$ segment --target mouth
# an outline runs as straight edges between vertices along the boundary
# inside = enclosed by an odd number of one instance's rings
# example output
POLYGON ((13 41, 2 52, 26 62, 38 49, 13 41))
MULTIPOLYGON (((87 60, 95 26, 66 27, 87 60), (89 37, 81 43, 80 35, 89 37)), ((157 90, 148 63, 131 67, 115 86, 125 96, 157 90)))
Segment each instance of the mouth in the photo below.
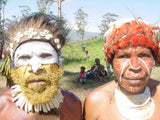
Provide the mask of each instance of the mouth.
POLYGON ((128 80, 129 83, 134 84, 139 84, 143 82, 145 80, 141 79, 132 79, 128 80))
POLYGON ((46 84, 45 80, 33 80, 29 82, 30 85, 37 86, 41 86, 45 84, 46 84))

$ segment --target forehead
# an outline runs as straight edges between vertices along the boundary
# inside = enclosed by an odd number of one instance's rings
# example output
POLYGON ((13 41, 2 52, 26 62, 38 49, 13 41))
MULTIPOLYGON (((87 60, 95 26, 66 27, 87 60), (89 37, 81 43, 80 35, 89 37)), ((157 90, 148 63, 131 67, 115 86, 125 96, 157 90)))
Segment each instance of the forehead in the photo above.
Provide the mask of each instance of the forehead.
POLYGON ((22 44, 16 49, 15 54, 16 56, 16 53, 22 53, 20 54, 26 53, 41 52, 45 52, 49 53, 52 52, 56 52, 56 51, 53 47, 49 42, 37 41, 30 41, 22 44))
POLYGON ((124 53, 129 54, 134 54, 143 53, 147 53, 152 54, 151 50, 148 48, 140 46, 137 47, 133 48, 130 48, 132 47, 122 49, 118 49, 118 51, 114 54, 116 55, 124 53))

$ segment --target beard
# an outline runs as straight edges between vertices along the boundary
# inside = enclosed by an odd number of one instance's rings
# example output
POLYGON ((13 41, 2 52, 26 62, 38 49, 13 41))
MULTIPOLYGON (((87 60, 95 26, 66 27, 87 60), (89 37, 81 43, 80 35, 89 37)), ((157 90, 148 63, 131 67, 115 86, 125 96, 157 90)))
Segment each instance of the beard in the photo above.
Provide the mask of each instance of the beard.
POLYGON ((42 65, 39 70, 35 73, 32 72, 31 66, 27 65, 28 66, 22 66, 15 68, 11 70, 11 75, 12 79, 15 84, 20 85, 22 92, 23 96, 33 105, 37 105, 35 104, 40 103, 42 104, 47 102, 53 99, 56 94, 57 94, 59 87, 59 82, 60 76, 61 78, 63 74, 62 67, 60 67, 56 64, 52 64, 48 65, 42 65))

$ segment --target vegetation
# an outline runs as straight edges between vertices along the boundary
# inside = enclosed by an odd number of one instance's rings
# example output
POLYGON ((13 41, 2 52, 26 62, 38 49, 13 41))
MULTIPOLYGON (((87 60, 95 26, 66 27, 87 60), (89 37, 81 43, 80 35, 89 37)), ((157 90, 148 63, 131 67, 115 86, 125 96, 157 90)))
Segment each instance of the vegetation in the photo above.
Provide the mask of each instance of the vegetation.
MULTIPOLYGON (((72 92, 78 96, 82 101, 84 100, 86 95, 91 91, 97 87, 101 85, 105 84, 105 82, 101 82, 96 79, 87 79, 87 80, 86 84, 82 84, 78 81, 77 80, 78 74, 80 70, 81 65, 82 66, 86 67, 86 71, 94 64, 94 60, 96 57, 100 58, 102 64, 105 66, 105 62, 104 59, 105 57, 103 51, 103 39, 101 38, 96 38, 98 39, 90 40, 86 40, 82 41, 72 42, 67 43, 63 50, 65 62, 64 60, 64 75, 60 81, 62 88, 66 89, 72 92), (82 45, 84 44, 86 45, 86 49, 89 53, 90 58, 86 60, 84 60, 84 53, 82 50, 81 45, 82 45)), ((160 68, 159 66, 155 66, 152 71, 151 78, 158 80, 160 80, 160 76, 159 72, 160 68)), ((110 75, 109 81, 114 80, 115 78, 115 76, 113 74, 111 77, 110 75)))
POLYGON ((115 21, 117 17, 120 17, 118 15, 110 13, 107 13, 103 15, 102 18, 101 24, 98 26, 100 31, 101 31, 101 35, 103 36, 105 32, 109 29, 109 24, 114 21, 115 21))
MULTIPOLYGON (((104 42, 102 38, 96 38, 98 39, 89 40, 74 42, 68 42, 64 48, 63 50, 64 56, 64 75, 62 79, 61 80, 61 84, 63 87, 64 88, 72 91, 73 90, 77 89, 81 89, 81 91, 86 90, 84 91, 89 90, 89 91, 105 83, 103 82, 99 82, 98 80, 94 79, 87 79, 87 83, 83 85, 78 81, 77 80, 78 74, 80 70, 80 67, 83 66, 86 68, 86 71, 90 69, 92 65, 96 62, 94 61, 97 56, 100 60, 101 64, 104 64, 102 65, 106 66, 105 61, 105 57, 103 51, 103 42, 104 42), (84 44, 86 45, 86 49, 84 50, 88 51, 90 58, 89 58, 86 60, 84 60, 85 52, 82 51, 82 45, 84 44)), ((114 76, 112 76, 111 75, 110 80, 114 79, 114 76)))
POLYGON ((75 13, 76 23, 78 29, 77 32, 81 37, 81 40, 83 40, 85 31, 85 28, 87 24, 86 17, 88 16, 87 13, 84 12, 82 8, 78 9, 75 13))

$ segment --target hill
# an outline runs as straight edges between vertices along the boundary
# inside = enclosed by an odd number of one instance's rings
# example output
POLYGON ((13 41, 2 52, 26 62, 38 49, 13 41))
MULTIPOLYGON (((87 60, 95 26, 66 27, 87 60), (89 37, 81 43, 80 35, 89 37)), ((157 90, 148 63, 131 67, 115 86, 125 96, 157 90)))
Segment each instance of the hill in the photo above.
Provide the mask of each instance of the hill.
MULTIPOLYGON (((80 37, 76 31, 77 30, 72 29, 68 35, 67 37, 69 41, 76 41, 80 40, 81 37, 80 37)), ((86 31, 84 35, 84 40, 86 40, 96 38, 100 35, 99 34, 98 32, 88 32, 86 31)))
MULTIPOLYGON (((61 80, 60 83, 64 89, 66 89, 73 92, 75 94, 82 100, 82 104, 84 100, 86 95, 91 91, 97 87, 101 85, 105 84, 105 82, 109 82, 108 81, 103 82, 96 79, 87 79, 87 80, 86 84, 82 84, 77 81, 78 74, 81 66, 85 66, 86 68, 86 72, 94 63, 94 59, 98 57, 102 61, 100 61, 105 67, 105 63, 104 59, 105 59, 103 51, 103 39, 101 38, 96 38, 98 39, 80 41, 76 41, 68 42, 67 44, 64 48, 64 60, 64 75, 61 80), (84 60, 84 53, 82 50, 81 45, 82 45, 84 44, 86 45, 86 49, 89 53, 90 58, 86 60, 84 60)), ((160 68, 159 66, 155 66, 152 71, 151 78, 158 80, 160 80, 160 76, 159 72, 160 68)), ((110 81, 115 79, 115 76, 113 75, 111 76, 110 76, 109 80, 110 81)))

